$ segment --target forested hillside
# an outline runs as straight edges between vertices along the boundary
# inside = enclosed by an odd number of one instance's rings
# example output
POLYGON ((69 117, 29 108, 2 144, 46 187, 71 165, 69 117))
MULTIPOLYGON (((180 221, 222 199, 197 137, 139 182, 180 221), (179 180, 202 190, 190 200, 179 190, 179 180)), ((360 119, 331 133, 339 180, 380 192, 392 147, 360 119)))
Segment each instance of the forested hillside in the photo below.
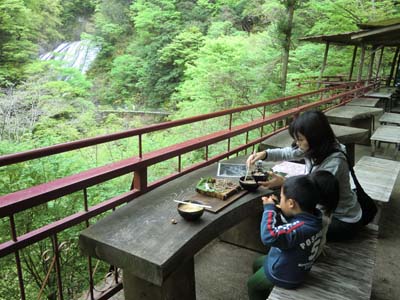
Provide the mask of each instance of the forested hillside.
MULTIPOLYGON (((200 0, 196 1, 162 0, 155 1, 103 0, 42 0, 2 0, 0 6, 0 83, 3 93, 1 97, 0 134, 1 140, 24 141, 35 136, 38 146, 64 140, 72 140, 94 134, 95 110, 106 107, 111 108, 167 110, 173 113, 172 118, 198 114, 219 109, 263 101, 285 94, 296 93, 296 84, 290 79, 318 75, 323 53, 323 45, 300 43, 297 38, 308 35, 325 34, 357 30, 357 23, 393 17, 398 14, 397 1, 313 1, 287 0, 283 1, 200 0), (53 48, 63 41, 77 40, 81 38, 93 40, 102 49, 88 74, 83 75, 74 70, 63 68, 60 64, 38 61, 39 55, 53 48), (51 128, 55 135, 48 141, 41 141, 42 131, 51 128), (54 128, 56 119, 57 126, 67 125, 68 130, 54 128), (290 51, 288 71, 284 64, 290 51), (28 110, 31 116, 18 117, 28 110), (67 75, 69 80, 62 81, 58 78, 67 75), (86 124, 79 128, 72 123, 86 124)), ((325 74, 347 73, 352 49, 336 49, 331 55, 325 74)), ((2 153, 15 151, 2 146, 2 153)))
MULTIPOLYGON (((13 0, 0 0, 0 155, 18 152, 161 122, 269 100, 285 95, 293 95, 306 90, 298 88, 296 79, 319 76, 325 45, 300 42, 298 38, 309 35, 330 34, 358 30, 357 23, 400 17, 400 5, 395 0, 270 0, 13 0), (65 41, 91 40, 101 50, 87 73, 64 66, 60 60, 42 61, 38 57, 65 41), (142 116, 103 112, 108 111, 138 111, 168 111, 168 116, 142 116)), ((128 157, 137 150, 127 140, 0 168, 0 195, 2 195, 128 157)), ((44 240, 20 252, 25 274, 27 299, 48 299, 56 299, 56 281, 54 273, 46 276, 52 261, 46 258, 47 249, 51 249, 51 241, 44 240)), ((71 285, 64 287, 66 298, 77 299, 87 288, 87 273, 76 243, 77 234, 85 225, 63 231, 59 236, 60 240, 67 241, 62 259, 64 276, 71 285)), ((84 208, 80 195, 73 195, 59 201, 50 202, 18 215, 15 220, 21 235, 84 208)), ((14 257, 10 255, 0 259, 0 268, 4 276, 0 282, 0 300, 19 299, 14 257)), ((348 74, 353 52, 353 48, 342 48, 332 45, 325 75, 348 74)), ((90 190, 92 205, 130 189, 131 177, 122 177, 90 190)), ((189 138, 191 132, 182 130, 149 136, 144 152, 167 146, 189 138)), ((4 218, 0 220, 0 243, 10 240, 8 219, 4 218)), ((387 73, 395 49, 384 49, 387 53, 381 69, 383 74, 387 73)), ((162 175, 164 171, 161 165, 155 174, 149 174, 149 182, 162 175)), ((102 277, 108 266, 99 266, 96 281, 102 277)), ((201 155, 195 152, 184 159, 194 161, 201 155)))

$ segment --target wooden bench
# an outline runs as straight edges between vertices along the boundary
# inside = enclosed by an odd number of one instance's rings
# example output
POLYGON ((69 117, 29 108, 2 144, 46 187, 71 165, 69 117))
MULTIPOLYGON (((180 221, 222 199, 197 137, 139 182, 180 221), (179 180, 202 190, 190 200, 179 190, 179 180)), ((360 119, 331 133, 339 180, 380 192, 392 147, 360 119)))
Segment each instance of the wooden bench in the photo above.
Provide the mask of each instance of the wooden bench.
MULTIPOLYGON (((181 218, 177 211, 177 205, 173 200, 177 198, 179 194, 193 193, 197 182, 203 177, 215 176, 217 172, 217 164, 213 164, 167 183, 139 197, 80 233, 80 247, 85 254, 102 260, 123 270, 124 290, 125 300, 136 300, 179 299, 192 300, 196 299, 195 286, 194 255, 206 245, 232 226, 236 225, 248 217, 262 212, 262 205, 260 199, 263 195, 272 194, 271 190, 259 188, 256 192, 248 193, 236 200, 217 213, 205 212, 201 219, 195 222, 188 222, 181 218), (171 220, 175 219, 177 223, 171 220)), ((256 229, 249 233, 257 238, 259 234, 256 229)), ((244 163, 245 157, 240 159, 244 163)))
POLYGON ((301 287, 291 290, 274 287, 267 300, 318 300, 322 299, 327 300, 365 300, 370 298, 376 254, 378 233, 378 226, 371 224, 362 229, 357 237, 350 241, 333 243, 328 243, 326 256, 322 254, 318 259, 305 282, 301 287))
POLYGON ((384 125, 387 125, 389 122, 389 124, 400 125, 400 114, 398 113, 389 113, 385 112, 379 119, 379 122, 384 125))
POLYGON ((399 126, 385 125, 380 125, 382 126, 378 127, 371 137, 372 145, 372 150, 371 155, 374 157, 377 145, 378 142, 378 147, 382 142, 391 144, 395 144, 394 155, 393 157, 396 158, 400 145, 400 130, 399 126))
POLYGON ((364 300, 370 298, 377 243, 378 229, 378 224, 382 204, 389 202, 395 183, 400 172, 400 162, 367 156, 363 156, 355 165, 354 169, 357 177, 360 183, 368 195, 375 200, 379 208, 378 213, 373 223, 365 227, 357 238, 350 241, 327 244, 327 255, 320 257, 313 267, 304 285, 297 289, 291 290, 275 287, 267 300, 310 300, 314 299, 335 300, 364 300))

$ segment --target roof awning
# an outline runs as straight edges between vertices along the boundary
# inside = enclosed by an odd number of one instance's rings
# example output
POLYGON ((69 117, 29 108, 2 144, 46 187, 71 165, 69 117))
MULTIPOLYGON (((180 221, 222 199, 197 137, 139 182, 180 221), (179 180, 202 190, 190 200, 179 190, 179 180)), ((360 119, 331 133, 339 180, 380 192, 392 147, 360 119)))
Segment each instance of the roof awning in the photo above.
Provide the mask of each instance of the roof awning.
POLYGON ((400 46, 400 19, 392 19, 392 23, 388 20, 380 22, 361 24, 358 26, 363 29, 356 31, 338 34, 313 36, 301 38, 298 40, 319 43, 324 43, 328 42, 332 44, 345 45, 359 45, 384 46, 388 47, 395 46, 400 46))

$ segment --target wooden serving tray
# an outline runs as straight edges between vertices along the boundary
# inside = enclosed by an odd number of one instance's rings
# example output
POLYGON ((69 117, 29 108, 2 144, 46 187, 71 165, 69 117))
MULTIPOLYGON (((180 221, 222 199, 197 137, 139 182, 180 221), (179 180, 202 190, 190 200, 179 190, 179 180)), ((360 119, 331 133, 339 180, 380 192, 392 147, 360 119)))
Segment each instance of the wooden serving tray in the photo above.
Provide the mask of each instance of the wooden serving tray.
POLYGON ((246 190, 241 190, 223 200, 213 197, 208 196, 195 192, 186 195, 185 199, 190 200, 195 200, 203 202, 205 205, 209 205, 212 207, 205 210, 215 213, 219 212, 222 209, 249 192, 246 190))

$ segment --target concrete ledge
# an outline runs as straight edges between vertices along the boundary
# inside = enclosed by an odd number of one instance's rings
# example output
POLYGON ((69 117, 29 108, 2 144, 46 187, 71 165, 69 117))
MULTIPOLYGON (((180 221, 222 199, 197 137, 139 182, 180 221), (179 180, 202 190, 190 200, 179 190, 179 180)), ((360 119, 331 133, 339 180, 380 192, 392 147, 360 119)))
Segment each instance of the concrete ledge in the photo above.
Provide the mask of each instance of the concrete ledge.
MULTIPOLYGON (((173 200, 179 194, 194 190, 196 184, 202 177, 215 176, 217 171, 217 163, 174 180, 135 199, 82 232, 79 241, 82 251, 87 255, 98 258, 123 269, 124 273, 129 275, 124 278, 125 299, 137 299, 146 300, 165 299, 165 295, 175 295, 173 290, 178 282, 192 285, 194 273, 190 271, 193 266, 193 257, 202 248, 229 228, 239 223, 249 216, 262 211, 261 196, 272 193, 267 189, 259 189, 255 192, 246 194, 217 213, 205 212, 201 219, 195 222, 187 222, 179 216, 176 209, 177 205, 173 200), (128 298, 129 285, 143 291, 140 297, 128 298), (171 219, 177 219, 177 224, 172 224, 171 219), (143 293, 150 296, 144 297, 143 293), (185 271, 180 271, 184 267, 185 271)), ((193 294, 187 293, 185 299, 192 299, 193 294)), ((244 162, 244 157, 237 160, 244 162)))

